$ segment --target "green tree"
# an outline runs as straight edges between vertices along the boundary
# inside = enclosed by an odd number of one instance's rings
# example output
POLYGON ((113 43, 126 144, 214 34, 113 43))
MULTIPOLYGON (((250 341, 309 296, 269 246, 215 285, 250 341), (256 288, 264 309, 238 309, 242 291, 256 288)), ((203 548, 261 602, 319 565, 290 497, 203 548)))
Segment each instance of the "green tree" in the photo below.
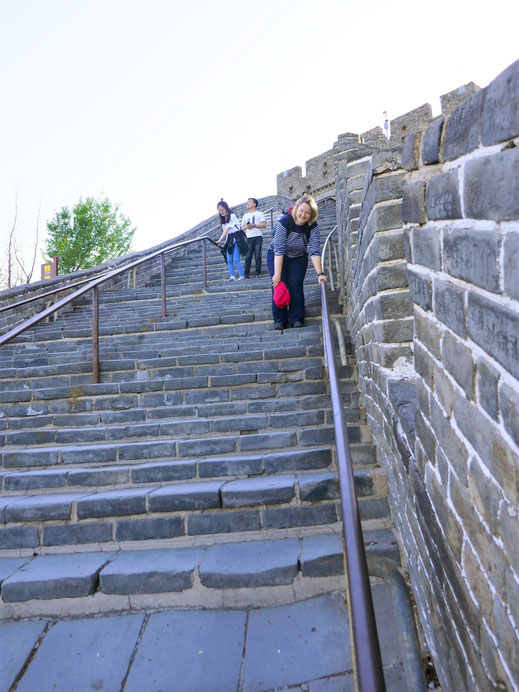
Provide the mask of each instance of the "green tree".
POLYGON ((49 235, 46 242, 46 252, 48 257, 57 256, 60 275, 96 266, 107 260, 127 253, 131 248, 131 242, 136 229, 131 227, 130 220, 119 213, 119 205, 114 205, 105 197, 99 200, 87 197, 84 201, 80 199, 71 211, 64 206, 47 225, 49 235))

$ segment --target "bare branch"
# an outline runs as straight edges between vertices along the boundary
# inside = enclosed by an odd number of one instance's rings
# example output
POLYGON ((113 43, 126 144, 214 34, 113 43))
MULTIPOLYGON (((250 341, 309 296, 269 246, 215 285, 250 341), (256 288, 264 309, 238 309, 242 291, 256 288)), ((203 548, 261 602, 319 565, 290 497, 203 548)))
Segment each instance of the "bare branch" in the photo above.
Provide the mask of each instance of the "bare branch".
POLYGON ((15 193, 15 203, 14 220, 12 228, 9 235, 7 257, 7 288, 11 288, 13 284, 12 285, 13 261, 13 252, 12 248, 14 240, 14 235, 16 230, 17 222, 17 190, 15 193))
POLYGON ((34 271, 37 254, 39 235, 39 225, 41 209, 41 200, 40 202, 36 222, 36 234, 34 246, 34 251, 30 270, 26 274, 26 283, 30 283, 34 271))
POLYGON ((0 252, 0 290, 6 288, 11 288, 18 285, 22 285, 30 282, 32 278, 37 259, 39 235, 39 226, 41 211, 41 203, 40 203, 36 219, 34 246, 30 245, 32 256, 31 260, 27 261, 24 256, 25 244, 22 242, 20 229, 18 226, 18 192, 16 190, 14 204, 14 217, 11 229, 8 233, 7 242, 5 248, 5 252, 0 252))

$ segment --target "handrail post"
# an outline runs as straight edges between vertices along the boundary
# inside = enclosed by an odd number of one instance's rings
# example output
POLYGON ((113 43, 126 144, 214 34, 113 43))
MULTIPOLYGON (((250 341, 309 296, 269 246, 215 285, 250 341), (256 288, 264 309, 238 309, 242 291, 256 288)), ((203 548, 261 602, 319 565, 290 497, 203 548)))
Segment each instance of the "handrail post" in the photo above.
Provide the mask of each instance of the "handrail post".
POLYGON ((272 235, 274 230, 273 219, 273 211, 272 207, 270 211, 271 223, 271 233, 272 235))
POLYGON ((203 265, 203 286, 205 290, 207 287, 207 262, 206 243, 205 238, 202 243, 203 265))
POLYGON ((93 383, 99 383, 99 314, 98 291, 98 287, 94 286, 92 290, 92 335, 93 357, 93 366, 92 379, 93 383))
POLYGON ((161 268, 161 283, 162 305, 162 317, 167 317, 166 292, 166 286, 165 263, 165 257, 163 252, 160 256, 161 268))
MULTIPOLYGON (((165 254, 204 240, 209 242, 217 246, 217 243, 210 238, 203 238, 198 237, 193 239, 181 242, 165 249, 157 250, 145 257, 137 260, 128 265, 116 269, 110 270, 94 279, 88 281, 87 285, 78 289, 71 294, 61 299, 56 303, 21 323, 6 333, 0 335, 0 347, 34 326, 50 315, 55 313, 81 296, 88 294, 95 286, 99 286, 106 281, 114 278, 124 272, 132 270, 143 263, 158 258, 161 254, 165 254)), ((86 282, 81 281, 72 285, 74 286, 81 285, 86 282)), ((11 310, 14 306, 12 304, 9 307, 11 310)))

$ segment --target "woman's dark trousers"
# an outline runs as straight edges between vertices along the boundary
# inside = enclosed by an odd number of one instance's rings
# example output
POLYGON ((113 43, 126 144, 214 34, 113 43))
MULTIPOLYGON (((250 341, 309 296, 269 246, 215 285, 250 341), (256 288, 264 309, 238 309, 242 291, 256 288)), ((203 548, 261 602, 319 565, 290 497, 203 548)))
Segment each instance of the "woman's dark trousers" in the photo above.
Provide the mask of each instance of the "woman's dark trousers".
MULTIPOLYGON (((284 256, 281 278, 287 287, 291 296, 291 300, 289 308, 279 309, 272 299, 272 310, 274 322, 287 326, 289 321, 293 324, 297 322, 303 322, 304 318, 304 296, 303 285, 308 265, 308 255, 306 254, 296 258, 290 258, 284 256)), ((267 265, 271 279, 274 274, 274 252, 269 249, 267 253, 267 265)))
POLYGON ((256 236, 247 239, 249 249, 245 259, 245 268, 244 272, 246 278, 249 278, 250 271, 253 255, 255 259, 255 273, 258 277, 261 273, 262 255, 261 255, 263 240, 263 236, 256 236))

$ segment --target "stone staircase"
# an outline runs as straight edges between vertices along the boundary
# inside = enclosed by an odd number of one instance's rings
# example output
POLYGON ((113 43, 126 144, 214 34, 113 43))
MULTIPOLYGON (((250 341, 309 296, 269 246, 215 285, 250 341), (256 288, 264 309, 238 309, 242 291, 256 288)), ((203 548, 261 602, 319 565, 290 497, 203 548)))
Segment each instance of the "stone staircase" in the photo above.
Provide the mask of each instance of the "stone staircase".
MULTIPOLYGON (((208 288, 203 290, 200 247, 192 247, 169 261, 167 273, 168 318, 161 318, 160 283, 155 279, 143 288, 100 293, 100 383, 91 383, 92 354, 90 298, 82 298, 53 322, 41 324, 0 349, 0 596, 0 619, 41 614, 111 612, 158 605, 232 606, 237 607, 285 603, 344 587, 340 510, 331 410, 323 364, 319 290, 311 267, 306 280, 307 316, 303 329, 272 330, 269 276, 230 283, 223 259, 215 247, 208 251, 208 288)), ((389 527, 385 477, 378 466, 355 384, 356 370, 351 360, 340 368, 342 395, 355 467, 355 477, 367 548, 398 560, 398 551, 389 527)), ((320 219, 323 238, 335 222, 330 213, 320 219)), ((330 291, 330 313, 340 313, 335 297, 330 291)))

